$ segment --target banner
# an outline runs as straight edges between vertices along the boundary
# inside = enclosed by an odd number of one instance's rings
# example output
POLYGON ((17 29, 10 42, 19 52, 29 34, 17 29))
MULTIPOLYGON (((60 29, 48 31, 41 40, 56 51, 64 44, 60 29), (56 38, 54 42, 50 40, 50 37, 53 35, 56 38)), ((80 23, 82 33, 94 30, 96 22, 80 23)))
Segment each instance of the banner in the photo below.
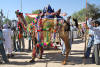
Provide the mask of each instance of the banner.
POLYGON ((32 14, 26 13, 25 15, 31 18, 35 18, 39 15, 37 14, 32 14))

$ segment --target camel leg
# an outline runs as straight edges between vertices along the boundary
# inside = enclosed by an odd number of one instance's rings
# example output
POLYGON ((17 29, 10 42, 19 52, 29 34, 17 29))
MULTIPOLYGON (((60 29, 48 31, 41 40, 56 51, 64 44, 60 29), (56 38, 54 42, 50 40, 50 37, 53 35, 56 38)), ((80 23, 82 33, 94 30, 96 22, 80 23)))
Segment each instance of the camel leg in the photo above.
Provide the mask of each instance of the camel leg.
POLYGON ((69 53, 71 49, 70 50, 70 45, 68 41, 65 41, 66 52, 66 56, 63 62, 61 63, 64 65, 65 65, 68 58, 69 53))
POLYGON ((66 52, 66 56, 63 62, 61 63, 64 65, 65 65, 68 58, 68 57, 70 50, 71 49, 67 49, 66 52))
POLYGON ((36 53, 36 46, 37 48, 36 44, 37 44, 36 40, 33 40, 33 45, 34 43, 32 54, 32 58, 29 62, 33 63, 34 61, 35 63, 36 53))
POLYGON ((37 58, 42 59, 43 51, 43 46, 39 47, 39 57, 37 58))
POLYGON ((68 32, 65 32, 64 34, 63 41, 65 42, 66 52, 66 56, 63 62, 61 63, 64 65, 65 65, 68 58, 69 53, 71 49, 70 50, 69 38, 68 39, 69 35, 68 37, 68 32))
POLYGON ((28 62, 32 63, 35 62, 36 54, 36 49, 37 48, 33 47, 32 55, 32 59, 28 62))

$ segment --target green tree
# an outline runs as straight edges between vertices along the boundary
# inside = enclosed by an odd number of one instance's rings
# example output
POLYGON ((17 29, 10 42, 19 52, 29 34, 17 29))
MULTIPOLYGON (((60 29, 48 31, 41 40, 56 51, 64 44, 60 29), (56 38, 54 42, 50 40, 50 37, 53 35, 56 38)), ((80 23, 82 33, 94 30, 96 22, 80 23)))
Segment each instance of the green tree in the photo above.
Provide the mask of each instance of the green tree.
POLYGON ((5 18, 3 24, 7 24, 11 25, 11 20, 7 18, 5 18))
POLYGON ((87 10, 86 8, 81 9, 80 11, 76 12, 73 14, 72 15, 73 18, 77 18, 79 22, 85 21, 86 15, 87 17, 91 17, 95 19, 96 19, 100 17, 100 8, 98 7, 94 4, 89 4, 88 2, 87 6, 87 10))
POLYGON ((92 18, 97 19, 99 16, 100 18, 99 14, 100 14, 99 12, 100 10, 95 4, 88 4, 87 8, 86 12, 87 10, 87 15, 90 17, 94 17, 92 18))
POLYGON ((85 8, 77 12, 72 15, 72 18, 77 18, 79 22, 80 21, 85 21, 86 13, 86 9, 85 8))

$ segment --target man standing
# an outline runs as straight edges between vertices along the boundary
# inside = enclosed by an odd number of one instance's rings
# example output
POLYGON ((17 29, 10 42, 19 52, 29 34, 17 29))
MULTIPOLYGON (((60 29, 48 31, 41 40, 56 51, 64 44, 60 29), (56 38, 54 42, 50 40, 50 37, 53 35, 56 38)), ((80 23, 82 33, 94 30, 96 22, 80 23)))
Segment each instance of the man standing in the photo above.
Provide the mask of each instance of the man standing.
MULTIPOLYGON (((1 25, 0 28, 0 52, 5 63, 8 63, 9 62, 5 53, 4 47, 3 44, 4 39, 3 38, 3 32, 2 34, 1 25)), ((2 63, 1 60, 0 63, 2 63)))
POLYGON ((33 35, 34 31, 33 33, 34 28, 33 30, 33 25, 30 25, 29 32, 28 33, 29 41, 28 50, 31 51, 31 47, 33 50, 33 41, 34 33, 33 35))
POLYGON ((13 49, 12 48, 12 39, 11 41, 12 32, 8 29, 8 25, 6 24, 4 24, 3 26, 4 30, 3 28, 3 34, 4 40, 5 38, 4 45, 5 51, 8 56, 8 57, 12 57, 13 56, 12 53, 13 49))
MULTIPOLYGON (((89 30, 89 38, 87 48, 85 54, 85 58, 89 58, 91 51, 91 49, 94 44, 94 34, 92 30, 90 28, 89 30)), ((92 24, 94 28, 94 23, 92 23, 92 24)), ((91 20, 88 20, 89 23, 91 20)), ((89 26, 88 25, 88 27, 89 27, 89 26)))
MULTIPOLYGON (((91 51, 91 49, 94 44, 94 34, 92 30, 90 28, 89 30, 89 36, 87 48, 85 54, 85 58, 89 58, 91 51)), ((94 25, 94 24, 93 23, 93 25, 94 25)))
POLYGON ((17 34, 16 27, 13 27, 13 41, 14 51, 16 52, 17 51, 17 47, 16 42, 17 34))

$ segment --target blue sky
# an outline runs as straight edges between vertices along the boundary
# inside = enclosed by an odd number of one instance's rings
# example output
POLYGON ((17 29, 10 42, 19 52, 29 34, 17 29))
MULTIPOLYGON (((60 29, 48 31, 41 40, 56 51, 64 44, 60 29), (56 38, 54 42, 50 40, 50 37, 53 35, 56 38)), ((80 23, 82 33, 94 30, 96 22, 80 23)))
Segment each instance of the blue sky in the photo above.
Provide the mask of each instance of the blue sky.
MULTIPOLYGON (((54 8, 56 10, 60 8, 62 9, 62 12, 65 12, 69 15, 73 14, 73 13, 78 11, 81 10, 81 9, 86 7, 86 0, 26 0, 22 0, 23 4, 22 2, 22 8, 23 8, 22 11, 24 14, 27 13, 31 13, 33 9, 34 10, 39 9, 43 9, 43 7, 49 4, 53 7, 51 8, 54 8)), ((18 10, 20 10, 21 8, 20 3, 21 5, 20 1, 21 3, 21 0, 0 0, 0 9, 3 9, 4 15, 7 16, 7 14, 9 18, 12 19, 16 19, 15 11, 18 10)), ((89 3, 93 3, 97 5, 100 5, 100 0, 87 0, 89 3)))

